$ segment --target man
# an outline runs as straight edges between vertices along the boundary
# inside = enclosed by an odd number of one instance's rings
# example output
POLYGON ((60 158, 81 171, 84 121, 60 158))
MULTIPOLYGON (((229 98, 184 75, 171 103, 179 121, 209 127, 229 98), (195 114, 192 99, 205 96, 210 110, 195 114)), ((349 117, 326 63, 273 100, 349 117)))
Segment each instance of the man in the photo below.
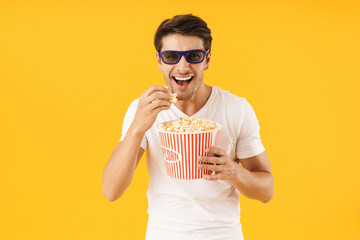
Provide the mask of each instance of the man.
POLYGON ((243 239, 240 221, 239 192, 245 196, 266 203, 273 197, 273 179, 269 161, 259 135, 259 125, 252 107, 246 100, 219 88, 206 85, 203 80, 205 70, 208 69, 211 56, 211 32, 203 20, 190 14, 176 16, 161 23, 155 36, 156 57, 160 71, 162 71, 167 88, 159 86, 152 86, 130 105, 124 119, 122 136, 104 170, 103 179, 103 192, 108 200, 113 201, 119 198, 130 184, 136 167, 145 150, 150 179, 147 193, 149 206, 148 211, 149 216, 146 236, 146 240, 177 239, 204 239, 208 240, 217 239, 243 239), (218 147, 209 147, 208 152, 213 157, 199 157, 199 163, 213 163, 211 164, 198 164, 201 169, 214 171, 214 173, 197 180, 183 180, 172 178, 166 174, 158 132, 156 126, 160 123, 188 116, 206 119, 220 123, 222 127, 218 147), (172 104, 170 93, 176 93, 178 101, 172 104))

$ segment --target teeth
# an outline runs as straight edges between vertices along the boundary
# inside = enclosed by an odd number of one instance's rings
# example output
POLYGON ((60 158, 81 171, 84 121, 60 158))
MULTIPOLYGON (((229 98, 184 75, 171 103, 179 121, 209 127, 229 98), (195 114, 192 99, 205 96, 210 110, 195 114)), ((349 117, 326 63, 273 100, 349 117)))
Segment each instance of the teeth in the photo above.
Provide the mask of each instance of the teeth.
POLYGON ((175 77, 174 76, 175 80, 184 81, 189 80, 193 77, 175 77))

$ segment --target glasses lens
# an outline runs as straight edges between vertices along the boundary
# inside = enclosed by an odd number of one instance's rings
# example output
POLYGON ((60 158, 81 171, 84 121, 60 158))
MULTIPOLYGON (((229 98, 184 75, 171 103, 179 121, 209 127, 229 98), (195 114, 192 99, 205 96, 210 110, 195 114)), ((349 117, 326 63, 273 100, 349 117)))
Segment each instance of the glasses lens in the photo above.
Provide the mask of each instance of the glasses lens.
POLYGON ((198 50, 193 50, 195 51, 191 51, 186 54, 186 58, 188 62, 193 63, 198 63, 202 61, 203 61, 204 57, 204 53, 203 52, 198 50))
POLYGON ((178 61, 180 54, 176 52, 168 51, 162 54, 163 61, 166 63, 176 63, 178 61))

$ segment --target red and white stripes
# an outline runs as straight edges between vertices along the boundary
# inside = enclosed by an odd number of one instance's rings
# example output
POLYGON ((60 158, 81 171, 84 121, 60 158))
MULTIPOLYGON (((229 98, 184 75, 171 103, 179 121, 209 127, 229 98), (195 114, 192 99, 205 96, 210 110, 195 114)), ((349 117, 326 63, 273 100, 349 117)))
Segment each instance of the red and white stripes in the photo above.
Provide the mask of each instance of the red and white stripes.
POLYGON ((198 179, 202 178, 203 172, 206 174, 211 174, 211 171, 203 171, 197 168, 197 162, 198 156, 202 156, 206 155, 205 150, 209 147, 213 146, 217 146, 219 138, 220 132, 220 128, 219 128, 212 131, 196 133, 176 133, 159 131, 160 140, 162 147, 163 156, 167 173, 171 177, 179 179, 198 179))

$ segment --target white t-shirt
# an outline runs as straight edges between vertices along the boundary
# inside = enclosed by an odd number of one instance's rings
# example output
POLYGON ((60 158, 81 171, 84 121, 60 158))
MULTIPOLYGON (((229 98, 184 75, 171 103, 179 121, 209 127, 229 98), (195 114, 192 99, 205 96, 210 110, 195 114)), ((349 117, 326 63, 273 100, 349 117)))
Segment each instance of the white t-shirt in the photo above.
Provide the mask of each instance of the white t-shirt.
MULTIPOLYGON (((147 166, 150 178, 147 192, 148 202, 148 212, 149 216, 146 236, 146 240, 178 239, 215 240, 219 239, 236 240, 243 239, 240 221, 239 193, 230 182, 221 180, 215 181, 208 181, 203 179, 191 180, 181 180, 169 177, 166 172, 160 142, 157 125, 165 121, 175 120, 181 117, 188 117, 173 104, 170 109, 160 112, 153 126, 146 132, 140 147, 147 150, 146 155, 147 166)), ((260 138, 259 131, 260 127, 254 111, 250 104, 243 98, 239 97, 217 87, 212 87, 211 95, 206 103, 193 117, 207 119, 222 124, 218 147, 226 151, 231 159, 252 157, 265 151, 260 138)), ((138 98, 131 103, 124 119, 121 140, 123 140, 128 129, 134 118, 138 103, 138 98)))

